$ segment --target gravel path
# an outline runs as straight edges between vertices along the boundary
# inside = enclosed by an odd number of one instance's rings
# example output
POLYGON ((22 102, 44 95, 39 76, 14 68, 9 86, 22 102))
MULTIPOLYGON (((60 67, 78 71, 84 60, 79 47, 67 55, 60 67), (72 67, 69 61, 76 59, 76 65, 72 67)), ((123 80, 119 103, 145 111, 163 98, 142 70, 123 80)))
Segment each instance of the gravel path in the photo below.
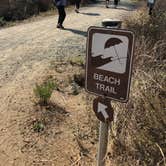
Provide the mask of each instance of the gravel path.
POLYGON ((57 55, 57 49, 61 49, 64 44, 70 49, 82 45, 85 49, 86 32, 89 26, 96 25, 100 25, 102 20, 105 18, 118 18, 131 13, 129 8, 123 6, 119 9, 106 9, 103 4, 99 4, 101 5, 96 5, 91 7, 81 8, 81 14, 77 14, 73 12, 67 14, 67 17, 63 25, 67 28, 64 31, 56 29, 56 24, 57 16, 48 17, 44 20, 20 25, 6 29, 2 29, 0 32, 0 86, 12 80, 15 76, 19 74, 18 72, 23 66, 28 68, 26 70, 33 70, 32 68, 33 64, 54 59, 57 55), (78 40, 75 38, 80 38, 81 41, 78 44, 77 42, 73 45, 72 41, 78 40))
POLYGON ((102 4, 92 5, 88 7, 81 8, 81 13, 77 14, 73 12, 68 13, 64 25, 67 30, 62 30, 56 29, 57 16, 51 16, 39 21, 23 24, 8 28, 2 29, 0 31, 0 104, 1 102, 0 109, 0 166, 8 166, 12 165, 19 166, 24 166, 27 162, 27 156, 21 152, 21 147, 23 142, 20 130, 20 123, 21 119, 26 118, 27 114, 23 109, 32 107, 33 103, 27 102, 33 94, 33 88, 37 80, 43 77, 48 71, 51 61, 55 59, 58 56, 66 56, 84 54, 86 45, 86 32, 89 26, 96 25, 101 25, 101 21, 106 18, 119 18, 126 17, 133 13, 132 6, 122 1, 123 6, 119 6, 119 9, 105 8, 104 3, 102 4))

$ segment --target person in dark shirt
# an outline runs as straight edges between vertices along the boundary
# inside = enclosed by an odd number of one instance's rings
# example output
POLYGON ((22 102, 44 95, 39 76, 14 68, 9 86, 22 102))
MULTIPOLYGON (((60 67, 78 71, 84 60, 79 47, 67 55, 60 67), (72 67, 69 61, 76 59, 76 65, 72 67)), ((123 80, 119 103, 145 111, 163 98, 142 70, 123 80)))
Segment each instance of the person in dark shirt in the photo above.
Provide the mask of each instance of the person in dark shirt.
POLYGON ((59 17, 58 18, 57 28, 64 29, 63 23, 66 17, 65 7, 67 4, 67 0, 55 0, 55 2, 54 2, 58 10, 59 17))
POLYGON ((106 0, 106 8, 109 8, 109 5, 108 7, 109 3, 109 0, 106 0))
POLYGON ((117 8, 119 1, 120 0, 114 0, 114 7, 117 8))
POLYGON ((75 12, 78 13, 79 13, 79 11, 81 0, 75 0, 75 12))
POLYGON ((152 11, 154 7, 155 1, 156 0, 149 0, 147 1, 147 5, 149 8, 149 15, 152 15, 152 11))

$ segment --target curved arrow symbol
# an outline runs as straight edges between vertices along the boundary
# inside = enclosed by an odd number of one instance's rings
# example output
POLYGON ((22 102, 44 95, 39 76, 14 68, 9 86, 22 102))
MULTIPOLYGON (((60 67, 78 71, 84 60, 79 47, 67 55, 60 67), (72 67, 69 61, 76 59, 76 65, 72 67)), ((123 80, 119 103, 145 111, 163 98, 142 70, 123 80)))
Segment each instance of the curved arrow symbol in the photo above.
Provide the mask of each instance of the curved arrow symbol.
POLYGON ((103 116, 105 119, 105 120, 109 118, 109 117, 106 111, 107 107, 107 106, 99 102, 98 104, 98 108, 97 112, 100 113, 101 112, 103 116))

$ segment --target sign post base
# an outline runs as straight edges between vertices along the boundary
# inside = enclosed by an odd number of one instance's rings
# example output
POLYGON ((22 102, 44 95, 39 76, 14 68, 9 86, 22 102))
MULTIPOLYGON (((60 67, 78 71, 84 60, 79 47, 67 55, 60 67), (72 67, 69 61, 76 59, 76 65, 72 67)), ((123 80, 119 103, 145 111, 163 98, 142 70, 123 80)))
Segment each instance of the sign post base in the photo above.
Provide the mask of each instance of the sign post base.
POLYGON ((97 166, 104 166, 105 164, 107 152, 108 137, 110 122, 107 122, 103 123, 105 122, 100 122, 99 135, 99 146, 98 151, 97 162, 97 166))

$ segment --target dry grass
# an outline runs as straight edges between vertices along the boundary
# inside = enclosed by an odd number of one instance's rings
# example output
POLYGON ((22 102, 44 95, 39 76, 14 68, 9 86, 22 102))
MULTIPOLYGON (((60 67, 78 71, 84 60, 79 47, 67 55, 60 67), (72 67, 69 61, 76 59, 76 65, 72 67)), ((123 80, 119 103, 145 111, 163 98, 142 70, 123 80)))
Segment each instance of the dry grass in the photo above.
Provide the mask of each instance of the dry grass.
POLYGON ((135 57, 134 64, 133 79, 130 96, 130 101, 124 107, 124 104, 119 104, 117 110, 118 114, 115 128, 116 132, 115 131, 116 135, 113 146, 113 153, 112 157, 116 166, 126 165, 137 166, 161 166, 166 165, 166 160, 165 156, 166 152, 166 132, 165 128, 166 124, 166 76, 165 72, 166 70, 166 35, 165 31, 166 23, 166 11, 165 13, 166 6, 161 6, 160 1, 157 2, 156 8, 152 17, 149 17, 145 11, 143 10, 137 13, 134 17, 129 20, 127 20, 125 26, 129 29, 135 31, 136 36, 136 40, 135 57), (160 6, 160 9, 157 7, 160 6))

